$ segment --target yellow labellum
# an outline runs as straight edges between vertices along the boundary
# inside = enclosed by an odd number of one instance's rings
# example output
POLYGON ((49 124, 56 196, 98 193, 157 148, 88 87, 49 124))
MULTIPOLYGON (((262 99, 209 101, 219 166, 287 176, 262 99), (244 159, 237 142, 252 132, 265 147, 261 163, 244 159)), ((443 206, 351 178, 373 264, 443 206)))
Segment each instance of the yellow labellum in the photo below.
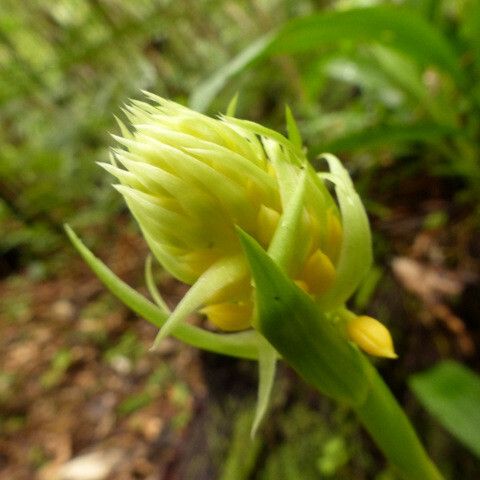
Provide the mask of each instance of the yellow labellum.
POLYGON ((227 331, 236 331, 246 329, 250 327, 253 310, 253 306, 251 302, 228 303, 221 303, 207 306, 200 310, 201 313, 205 314, 211 323, 222 330, 227 331))
POLYGON ((370 355, 389 358, 397 358, 390 333, 384 325, 374 318, 367 316, 360 316, 354 318, 347 323, 347 333, 350 339, 355 343, 363 350, 370 355))

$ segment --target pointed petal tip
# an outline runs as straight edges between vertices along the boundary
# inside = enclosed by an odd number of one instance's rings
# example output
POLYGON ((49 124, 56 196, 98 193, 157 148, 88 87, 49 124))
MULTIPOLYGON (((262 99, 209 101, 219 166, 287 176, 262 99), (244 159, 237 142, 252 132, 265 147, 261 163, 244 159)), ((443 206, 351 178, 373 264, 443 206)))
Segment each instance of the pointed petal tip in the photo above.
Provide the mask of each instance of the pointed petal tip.
POLYGON ((394 350, 390 350, 392 351, 384 352, 386 353, 382 356, 385 358, 392 359, 398 359, 399 357, 395 352, 394 350))
POLYGON ((119 184, 112 184, 112 187, 116 189, 119 193, 125 197, 128 197, 132 198, 133 197, 135 192, 132 188, 125 185, 119 184))

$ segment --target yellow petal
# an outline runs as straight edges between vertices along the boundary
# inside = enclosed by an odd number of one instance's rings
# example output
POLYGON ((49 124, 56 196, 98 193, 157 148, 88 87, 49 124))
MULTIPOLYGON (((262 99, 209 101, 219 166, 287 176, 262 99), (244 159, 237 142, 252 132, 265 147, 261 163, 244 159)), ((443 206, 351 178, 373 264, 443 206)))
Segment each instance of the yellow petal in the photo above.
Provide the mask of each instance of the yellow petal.
POLYGON ((294 283, 301 289, 305 292, 307 293, 311 293, 309 291, 309 288, 306 282, 302 280, 294 280, 294 283))
POLYGON ((338 217, 332 210, 329 210, 327 214, 327 223, 325 243, 324 251, 332 261, 332 262, 336 263, 338 259, 340 253, 342 241, 343 233, 342 226, 338 217))
POLYGON ((368 316, 360 316, 354 318, 347 323, 347 333, 350 339, 355 343, 363 350, 370 355, 389 358, 398 358, 394 350, 393 343, 389 330, 381 323, 377 320, 368 316))
POLYGON ((253 305, 249 302, 241 303, 221 303, 207 306, 200 310, 201 313, 205 314, 210 322, 222 330, 227 331, 236 331, 250 328, 253 311, 253 305))
POLYGON ((335 268, 328 256, 324 254, 321 250, 317 249, 308 259, 305 264, 301 277, 301 278, 308 286, 308 290, 315 295, 320 295, 330 288, 334 281, 336 273, 335 268))
POLYGON ((213 264, 221 258, 222 256, 218 250, 219 249, 202 249, 200 250, 192 251, 182 256, 182 261, 198 274, 199 276, 205 271, 213 264))
POLYGON ((270 243, 277 227, 280 217, 280 213, 275 210, 268 207, 264 205, 261 205, 258 215, 257 220, 257 238, 262 245, 262 246, 267 247, 270 243))

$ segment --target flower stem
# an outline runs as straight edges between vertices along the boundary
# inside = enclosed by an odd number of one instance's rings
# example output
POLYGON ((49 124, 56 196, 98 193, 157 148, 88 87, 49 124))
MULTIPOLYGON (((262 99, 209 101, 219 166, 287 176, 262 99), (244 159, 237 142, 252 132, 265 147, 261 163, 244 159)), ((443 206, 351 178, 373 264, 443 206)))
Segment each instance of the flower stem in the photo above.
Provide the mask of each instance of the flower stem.
POLYGON ((353 407, 364 426, 386 457, 405 480, 442 480, 443 477, 428 456, 416 434, 409 420, 391 392, 380 376, 375 368, 371 367, 371 383, 367 398, 361 405, 353 407))

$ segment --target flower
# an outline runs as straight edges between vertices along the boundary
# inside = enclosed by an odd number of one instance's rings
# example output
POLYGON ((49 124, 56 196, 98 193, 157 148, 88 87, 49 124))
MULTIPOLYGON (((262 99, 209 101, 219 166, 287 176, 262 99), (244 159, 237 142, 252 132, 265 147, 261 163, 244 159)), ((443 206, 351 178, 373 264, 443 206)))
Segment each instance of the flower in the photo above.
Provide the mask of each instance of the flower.
MULTIPOLYGON (((214 119, 154 95, 147 94, 152 103, 133 101, 125 110, 132 127, 131 132, 120 122, 122 136, 113 136, 122 147, 113 149, 110 163, 101 165, 120 180, 116 187, 123 196, 136 219, 153 254, 164 268, 176 278, 192 287, 161 330, 161 336, 168 334, 193 311, 200 311, 221 331, 237 331, 251 328, 255 315, 254 289, 247 261, 237 234, 238 228, 253 237, 299 287, 311 296, 324 311, 332 312, 332 318, 342 318, 347 336, 372 355, 393 356, 393 349, 372 349, 372 329, 365 349, 365 335, 357 334, 359 322, 352 322, 352 315, 341 315, 345 302, 361 281, 371 262, 371 239, 365 213, 347 173, 335 157, 325 156, 330 171, 317 173, 308 162, 300 144, 257 124, 227 116, 214 119), (336 200, 329 189, 328 182, 335 187, 336 200)), ((293 138, 300 138, 290 113, 287 121, 293 138)))
POLYGON ((168 334, 199 348, 214 352, 258 361, 259 378, 257 402, 251 433, 255 434, 267 410, 275 376, 276 362, 280 356, 309 384, 327 396, 353 408, 388 458, 409 478, 418 465, 419 477, 441 478, 428 459, 405 416, 376 371, 357 346, 372 355, 396 358, 389 331, 375 319, 350 312, 345 305, 370 267, 372 259, 371 238, 367 216, 348 174, 336 157, 324 153, 325 171, 316 172, 307 160, 295 122, 287 108, 288 138, 255 123, 236 119, 229 115, 213 119, 148 93, 153 104, 134 101, 125 111, 132 125, 131 132, 119 121, 123 136, 115 136, 122 147, 113 150, 110 164, 101 164, 119 180, 118 188, 134 215, 153 253, 166 270, 191 287, 172 313, 155 286, 151 270, 151 255, 146 260, 146 283, 155 305, 120 279, 86 247, 69 226, 65 225, 66 233, 79 253, 110 291, 134 311, 159 328, 156 343, 168 334), (183 321, 196 310, 204 313, 219 330, 234 333, 221 333, 183 321), (403 450, 399 456, 397 445, 400 437, 403 450), (417 459, 412 468, 411 458, 417 459))

